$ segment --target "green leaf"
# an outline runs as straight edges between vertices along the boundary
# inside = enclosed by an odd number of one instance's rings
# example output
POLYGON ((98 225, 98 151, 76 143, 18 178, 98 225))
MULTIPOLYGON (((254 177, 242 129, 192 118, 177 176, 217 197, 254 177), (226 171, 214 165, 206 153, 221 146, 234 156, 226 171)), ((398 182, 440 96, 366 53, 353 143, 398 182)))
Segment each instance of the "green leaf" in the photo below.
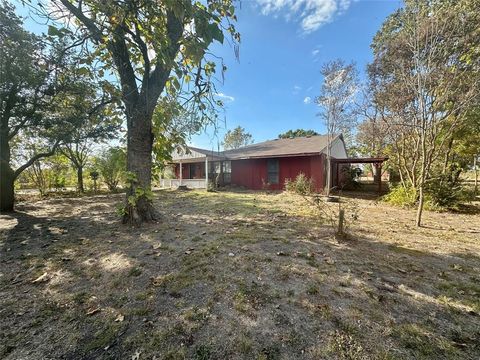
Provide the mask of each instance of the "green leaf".
POLYGON ((88 68, 82 67, 78 69, 78 74, 80 75, 84 75, 86 76, 90 75, 90 70, 88 68))
POLYGON ((222 31, 217 24, 213 23, 209 24, 208 25, 207 31, 211 37, 212 38, 223 44, 224 39, 224 35, 222 31))
POLYGON ((56 26, 50 25, 48 27, 48 35, 50 36, 54 36, 63 37, 64 35, 64 33, 60 30, 55 27, 56 26))

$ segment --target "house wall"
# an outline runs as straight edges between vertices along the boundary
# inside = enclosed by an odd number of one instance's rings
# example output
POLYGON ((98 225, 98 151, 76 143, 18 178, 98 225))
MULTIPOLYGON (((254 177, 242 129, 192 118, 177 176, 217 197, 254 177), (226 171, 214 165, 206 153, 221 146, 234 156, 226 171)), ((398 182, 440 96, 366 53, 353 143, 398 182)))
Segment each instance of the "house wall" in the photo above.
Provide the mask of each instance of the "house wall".
POLYGON ((347 154, 344 142, 338 137, 333 142, 331 145, 331 155, 333 158, 340 159, 347 158, 347 154))
MULTIPOLYGON (((270 184, 269 189, 276 190, 284 189, 285 179, 294 179, 298 174, 303 173, 308 177, 312 178, 314 182, 316 191, 322 191, 324 184, 324 155, 310 156, 289 157, 277 158, 279 161, 279 184, 270 184)), ((244 160, 231 160, 232 168, 231 183, 239 186, 243 186, 250 189, 258 190, 263 189, 264 184, 267 180, 267 159, 248 159, 244 160)))

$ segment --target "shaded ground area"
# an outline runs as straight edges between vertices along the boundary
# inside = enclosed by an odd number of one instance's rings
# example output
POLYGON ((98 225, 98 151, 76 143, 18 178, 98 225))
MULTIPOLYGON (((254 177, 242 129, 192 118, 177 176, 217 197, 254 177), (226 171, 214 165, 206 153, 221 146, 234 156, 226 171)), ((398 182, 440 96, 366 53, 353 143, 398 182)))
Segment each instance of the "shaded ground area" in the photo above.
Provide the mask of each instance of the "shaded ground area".
POLYGON ((334 239, 329 228, 301 198, 291 195, 242 192, 160 191, 156 193, 156 204, 162 213, 162 221, 138 229, 121 226, 114 209, 124 199, 122 195, 98 196, 79 199, 55 199, 20 205, 18 214, 0 216, 0 357, 7 359, 419 359, 478 359, 480 354, 480 215, 426 213, 424 229, 414 228, 414 212, 390 207, 368 199, 358 200, 359 220, 350 230, 350 239, 339 242, 334 239))

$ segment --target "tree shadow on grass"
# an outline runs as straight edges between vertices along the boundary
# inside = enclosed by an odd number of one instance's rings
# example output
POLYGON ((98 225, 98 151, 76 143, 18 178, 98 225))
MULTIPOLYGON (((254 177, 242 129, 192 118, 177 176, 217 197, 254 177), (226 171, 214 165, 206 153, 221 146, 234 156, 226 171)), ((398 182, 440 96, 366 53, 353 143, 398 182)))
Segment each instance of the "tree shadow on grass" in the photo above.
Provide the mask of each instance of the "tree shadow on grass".
POLYGON ((162 222, 137 229, 120 225, 113 214, 113 200, 93 212, 99 201, 91 201, 77 212, 78 203, 67 202, 44 216, 31 216, 28 212, 13 214, 17 224, 2 234, 2 272, 7 275, 1 287, 9 314, 2 318, 2 327, 9 329, 6 336, 10 358, 126 358, 141 348, 145 357, 174 355, 195 358, 196 354, 210 354, 210 358, 254 358, 258 355, 309 359, 347 356, 353 352, 359 356, 379 355, 380 349, 405 358, 440 358, 444 357, 473 358, 478 353, 479 317, 464 310, 475 305, 475 281, 479 278, 480 258, 476 255, 466 258, 464 254, 438 254, 394 245, 364 234, 338 244, 321 225, 312 226, 311 220, 291 215, 280 205, 273 211, 254 194, 243 197, 211 196, 201 193, 190 192, 184 195, 159 192, 157 204, 163 214, 162 222), (36 268, 18 283, 10 283, 16 273, 24 274, 36 261, 54 263, 55 269, 71 275, 56 283, 32 285, 33 271, 44 272, 44 267, 36 268), (107 259, 130 264, 121 268, 104 264, 107 259), (313 352, 317 346, 334 351, 317 355, 313 352), (124 321, 114 321, 119 313, 125 315, 124 321), (96 306, 102 310, 87 316, 96 306), (30 315, 17 315, 29 308, 30 315), (161 246, 155 251, 152 246, 161 242, 161 246))

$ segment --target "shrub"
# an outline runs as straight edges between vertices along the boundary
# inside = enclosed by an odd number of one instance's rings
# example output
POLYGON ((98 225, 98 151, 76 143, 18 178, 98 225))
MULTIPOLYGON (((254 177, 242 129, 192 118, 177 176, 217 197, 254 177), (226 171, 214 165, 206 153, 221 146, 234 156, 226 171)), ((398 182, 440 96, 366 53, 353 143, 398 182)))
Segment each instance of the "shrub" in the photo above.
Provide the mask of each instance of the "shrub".
POLYGON ((285 180, 285 191, 291 192, 302 195, 307 195, 312 193, 314 188, 314 184, 312 179, 307 177, 305 174, 301 173, 300 172, 294 180, 288 179, 285 180))
POLYGON ((454 206, 465 200, 466 200, 465 191, 458 180, 460 171, 453 168, 446 173, 436 176, 428 180, 425 187, 425 193, 427 194, 432 205, 437 208, 449 208, 454 206))
POLYGON ((345 190, 358 190, 361 186, 361 185, 358 180, 358 179, 361 175, 363 171, 359 167, 355 167, 346 166, 341 168, 342 176, 341 181, 342 179, 342 184, 341 188, 345 190))
POLYGON ((124 179, 125 175, 126 163, 126 155, 125 151, 121 148, 117 147, 112 147, 102 152, 102 154, 97 158, 96 163, 97 168, 99 169, 104 181, 107 185, 110 191, 116 191, 120 181, 124 179))
POLYGON ((413 187, 405 188, 399 185, 392 188, 389 193, 384 196, 383 200, 393 205, 400 206, 410 207, 415 205, 417 201, 417 195, 415 190, 413 187))

